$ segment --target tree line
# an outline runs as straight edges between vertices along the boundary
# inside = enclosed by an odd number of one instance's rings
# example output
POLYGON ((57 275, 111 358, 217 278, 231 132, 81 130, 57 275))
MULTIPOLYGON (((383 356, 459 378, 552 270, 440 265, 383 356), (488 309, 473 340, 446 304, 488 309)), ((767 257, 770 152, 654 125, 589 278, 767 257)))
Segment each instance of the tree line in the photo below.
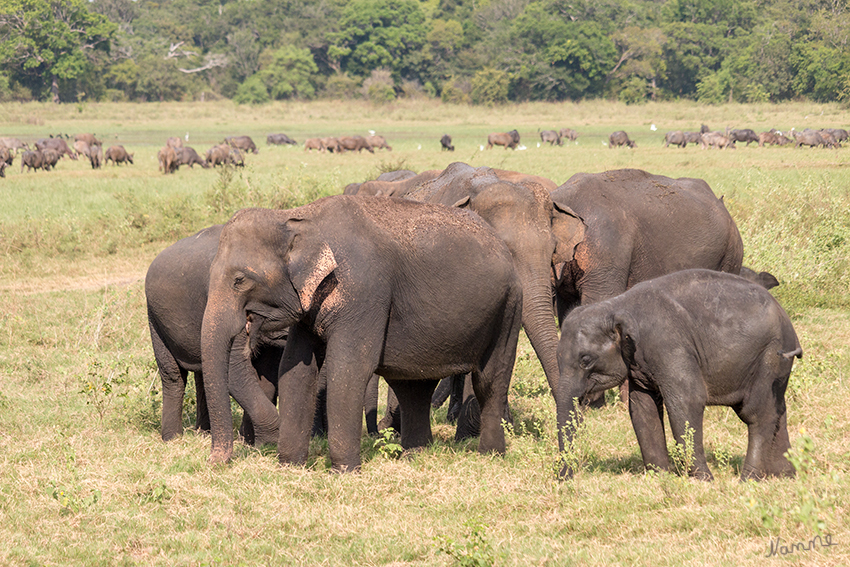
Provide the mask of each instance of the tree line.
POLYGON ((285 99, 364 98, 380 102, 402 97, 438 97, 449 103, 491 104, 512 101, 558 101, 605 97, 630 103, 685 98, 707 103, 781 101, 800 97, 820 101, 850 101, 850 0, 170 0, 0 0, 0 100, 51 100, 58 102, 117 100, 142 101, 232 99, 243 104, 285 99))

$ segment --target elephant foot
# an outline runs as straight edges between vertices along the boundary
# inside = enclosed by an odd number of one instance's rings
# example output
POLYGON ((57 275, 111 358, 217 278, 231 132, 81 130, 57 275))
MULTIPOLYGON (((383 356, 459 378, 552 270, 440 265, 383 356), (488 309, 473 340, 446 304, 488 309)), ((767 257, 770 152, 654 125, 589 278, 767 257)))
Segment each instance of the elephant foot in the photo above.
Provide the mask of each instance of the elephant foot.
POLYGON ((212 465, 226 464, 231 460, 232 454, 232 450, 228 451, 223 449, 214 449, 209 456, 208 463, 212 465))
POLYGON ((361 465, 333 465, 329 472, 333 474, 361 473, 361 465))

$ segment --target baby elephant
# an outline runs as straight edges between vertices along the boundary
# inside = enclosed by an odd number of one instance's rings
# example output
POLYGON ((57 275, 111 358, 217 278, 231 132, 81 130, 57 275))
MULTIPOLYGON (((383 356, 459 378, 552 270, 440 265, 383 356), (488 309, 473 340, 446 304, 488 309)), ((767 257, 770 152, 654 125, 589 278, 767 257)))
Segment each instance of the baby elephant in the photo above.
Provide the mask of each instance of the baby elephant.
MULTIPOLYGON (((693 429, 693 466, 690 473, 701 480, 712 480, 703 448, 703 413, 706 405, 731 406, 748 428, 748 446, 742 472, 742 480, 794 475, 794 468, 783 455, 790 447, 787 429, 785 393, 794 357, 802 357, 802 350, 788 315, 766 289, 736 275, 700 269, 681 271, 640 283, 621 295, 605 301, 577 308, 564 319, 558 353, 560 372, 557 405, 560 450, 571 443, 570 414, 575 411, 574 401, 619 385, 628 379, 630 415, 646 468, 669 471, 670 465, 663 424, 663 404, 668 412, 671 429, 677 443, 682 444, 688 427, 693 429)), ((568 477, 574 472, 564 465, 560 477, 568 477)))

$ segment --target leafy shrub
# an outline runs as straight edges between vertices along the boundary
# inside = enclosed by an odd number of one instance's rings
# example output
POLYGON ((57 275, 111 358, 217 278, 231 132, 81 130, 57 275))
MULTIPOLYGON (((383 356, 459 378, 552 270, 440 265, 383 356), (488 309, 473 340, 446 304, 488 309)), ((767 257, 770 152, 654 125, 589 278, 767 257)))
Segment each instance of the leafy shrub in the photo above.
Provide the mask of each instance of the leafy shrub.
POLYGON ((271 98, 262 77, 258 75, 252 75, 241 84, 237 90, 236 94, 233 99, 237 104, 260 104, 270 102, 271 98))
POLYGON ((491 68, 485 68, 475 74, 472 80, 471 100, 473 104, 480 105, 490 105, 499 104, 507 102, 510 85, 510 76, 507 72, 491 68))
POLYGON ((391 72, 387 69, 373 69, 369 78, 365 79, 361 88, 361 92, 364 98, 378 104, 383 104, 391 102, 396 98, 393 79, 392 81, 391 72))

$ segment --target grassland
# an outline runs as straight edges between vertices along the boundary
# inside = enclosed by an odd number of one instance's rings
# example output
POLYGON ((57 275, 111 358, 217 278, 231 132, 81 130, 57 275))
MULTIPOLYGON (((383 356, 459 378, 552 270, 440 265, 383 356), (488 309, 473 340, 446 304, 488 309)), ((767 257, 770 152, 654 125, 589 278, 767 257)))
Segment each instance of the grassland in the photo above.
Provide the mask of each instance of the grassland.
POLYGON ((50 134, 92 132, 135 153, 135 165, 91 170, 86 162, 64 160, 51 172, 21 173, 18 160, 0 183, 0 537, 0 565, 671 565, 850 565, 850 448, 850 149, 826 150, 741 147, 734 151, 662 148, 663 132, 675 129, 750 127, 754 130, 849 126, 850 112, 836 105, 802 104, 704 107, 688 103, 628 106, 611 103, 531 104, 490 109, 411 101, 380 108, 358 103, 286 103, 247 109, 226 103, 177 104, 0 105, 0 134, 30 141, 50 134), (194 406, 186 403, 184 437, 165 445, 159 438, 159 383, 147 332, 142 279, 151 260, 167 245, 246 206, 289 207, 326 195, 389 169, 441 169, 454 160, 533 173, 564 183, 575 172, 634 167, 665 175, 704 178, 725 201, 743 233, 746 265, 772 272, 783 284, 772 291, 791 315, 806 354, 795 366, 788 392, 789 431, 800 471, 796 479, 742 484, 737 480, 746 446, 746 429, 730 409, 708 408, 705 437, 714 483, 644 472, 626 408, 617 402, 588 414, 577 457, 585 466, 570 482, 555 481, 556 444, 554 408, 541 369, 526 340, 521 343, 511 393, 515 421, 505 458, 478 456, 474 443, 456 444, 442 408, 432 418, 437 442, 426 450, 399 458, 364 436, 362 473, 343 476, 329 474, 324 440, 313 441, 309 468, 279 468, 274 453, 239 445, 232 464, 208 467, 209 438, 193 432, 194 406), (170 177, 157 172, 156 153, 169 135, 184 136, 200 153, 230 134, 250 134, 261 148, 242 171, 182 169, 170 177), (318 135, 365 134, 369 129, 385 135, 393 152, 333 155, 304 152, 300 147, 265 147, 267 133, 284 132, 298 140, 318 135), (489 132, 519 129, 525 151, 480 150, 489 132), (578 144, 537 147, 537 130, 570 126, 579 131, 578 144), (766 558, 778 536, 787 548, 820 535, 816 548, 766 558), (610 150, 603 143, 612 130, 626 129, 638 148, 610 150), (438 139, 450 133, 458 151, 440 152, 438 139))

